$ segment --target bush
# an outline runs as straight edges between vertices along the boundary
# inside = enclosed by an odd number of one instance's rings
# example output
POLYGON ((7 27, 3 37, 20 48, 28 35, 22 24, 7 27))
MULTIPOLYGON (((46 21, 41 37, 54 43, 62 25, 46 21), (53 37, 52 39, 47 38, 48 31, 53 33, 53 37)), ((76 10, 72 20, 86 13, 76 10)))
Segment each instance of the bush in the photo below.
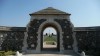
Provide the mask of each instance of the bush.
POLYGON ((4 55, 15 55, 15 52, 13 51, 9 51, 4 53, 6 54, 4 55))
POLYGON ((14 51, 10 51, 4 52, 6 51, 0 51, 0 56, 4 56, 11 55, 15 55, 15 52, 14 51))
POLYGON ((4 51, 0 51, 0 56, 7 56, 3 53, 6 53, 4 51))

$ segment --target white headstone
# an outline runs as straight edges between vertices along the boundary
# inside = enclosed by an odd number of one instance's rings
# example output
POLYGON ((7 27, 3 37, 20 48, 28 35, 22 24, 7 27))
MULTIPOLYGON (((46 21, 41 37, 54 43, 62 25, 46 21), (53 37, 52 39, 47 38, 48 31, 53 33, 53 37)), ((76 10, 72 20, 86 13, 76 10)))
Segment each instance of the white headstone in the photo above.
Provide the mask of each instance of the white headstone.
POLYGON ((18 50, 16 53, 16 56, 22 56, 19 52, 18 50))
POLYGON ((83 50, 81 53, 81 56, 85 56, 85 52, 83 50))

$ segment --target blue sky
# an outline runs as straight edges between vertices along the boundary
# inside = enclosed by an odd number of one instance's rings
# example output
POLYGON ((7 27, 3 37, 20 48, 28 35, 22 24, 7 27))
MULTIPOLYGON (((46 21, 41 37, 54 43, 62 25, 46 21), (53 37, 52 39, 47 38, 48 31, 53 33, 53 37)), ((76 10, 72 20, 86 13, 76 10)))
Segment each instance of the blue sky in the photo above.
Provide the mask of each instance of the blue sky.
POLYGON ((25 27, 28 22, 29 22, 30 18, 29 14, 33 12, 35 12, 48 7, 53 7, 60 10, 70 13, 71 13, 71 14, 70 18, 75 27, 80 27, 95 26, 100 26, 100 0, 0 0, 0 26, 12 26, 25 27))
POLYGON ((49 7, 53 7, 60 10, 70 13, 71 13, 71 17, 70 15, 71 20, 74 25, 74 26, 78 27, 91 26, 100 26, 100 21, 99 23, 100 19, 100 0, 0 0, 0 26, 23 26, 21 27, 27 26, 25 25, 29 22, 30 18, 29 14, 36 11, 49 7))
POLYGON ((44 36, 47 32, 47 34, 53 34, 51 33, 56 34, 57 34, 56 30, 55 29, 51 27, 47 27, 43 32, 44 36))

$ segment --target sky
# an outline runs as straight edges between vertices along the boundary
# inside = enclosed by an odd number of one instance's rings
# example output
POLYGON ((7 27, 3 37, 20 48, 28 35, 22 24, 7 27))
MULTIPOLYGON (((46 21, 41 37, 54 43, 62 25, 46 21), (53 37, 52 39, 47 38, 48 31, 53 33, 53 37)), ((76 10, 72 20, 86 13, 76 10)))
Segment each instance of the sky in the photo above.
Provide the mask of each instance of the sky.
POLYGON ((15 27, 13 26, 20 27, 25 27, 28 23, 30 19, 30 18, 29 14, 40 10, 48 7, 52 7, 58 9, 62 11, 67 12, 71 14, 70 19, 72 23, 73 23, 75 27, 83 27, 96 26, 100 26, 100 0, 0 0, 0 26, 9 26, 13 27, 11 26, 15 27))
POLYGON ((43 35, 46 35, 46 33, 51 35, 52 33, 56 35, 57 33, 57 32, 54 28, 50 27, 48 27, 43 31, 43 35))

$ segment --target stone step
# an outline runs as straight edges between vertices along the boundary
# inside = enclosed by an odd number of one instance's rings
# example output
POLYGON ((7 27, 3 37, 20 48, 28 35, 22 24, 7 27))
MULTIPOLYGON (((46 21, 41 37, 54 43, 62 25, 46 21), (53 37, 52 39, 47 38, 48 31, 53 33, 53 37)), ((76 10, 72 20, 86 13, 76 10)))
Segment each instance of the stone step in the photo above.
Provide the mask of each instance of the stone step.
POLYGON ((41 53, 37 53, 36 55, 36 53, 32 54, 26 54, 22 56, 80 56, 77 54, 72 50, 68 50, 66 51, 61 52, 55 51, 42 51, 41 53))
MULTIPOLYGON (((21 55, 24 56, 80 56, 78 55, 72 55, 60 54, 27 54, 25 55, 21 55)), ((88 56, 93 56, 91 55, 85 55, 88 56)))
POLYGON ((42 55, 47 55, 45 56, 50 55, 48 56, 52 55, 51 56, 57 55, 55 56, 59 55, 57 56, 67 56, 65 55, 70 56, 80 56, 72 50, 66 50, 61 52, 57 51, 42 51, 39 53, 32 51, 31 50, 29 54, 28 52, 23 55, 27 55, 25 56, 30 55, 39 55, 37 56, 42 55))
POLYGON ((78 56, 76 55, 72 55, 60 54, 27 54, 25 55, 21 55, 24 56, 78 56))

